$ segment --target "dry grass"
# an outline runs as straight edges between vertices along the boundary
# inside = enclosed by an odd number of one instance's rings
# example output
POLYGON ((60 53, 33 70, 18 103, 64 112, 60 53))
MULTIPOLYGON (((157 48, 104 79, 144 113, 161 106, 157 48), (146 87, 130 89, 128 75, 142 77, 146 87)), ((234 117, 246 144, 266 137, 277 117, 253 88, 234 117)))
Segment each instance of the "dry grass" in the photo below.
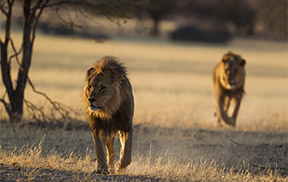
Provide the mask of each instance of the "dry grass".
MULTIPOLYGON (((131 164, 124 175, 99 176, 91 173, 95 168, 95 154, 93 148, 93 143, 89 131, 81 130, 66 131, 62 129, 50 130, 27 127, 21 128, 16 126, 12 127, 2 123, 1 138, 0 161, 0 178, 7 180, 20 180, 77 181, 90 181, 94 180, 109 181, 236 181, 287 181, 287 154, 288 146, 284 138, 286 134, 273 134, 271 139, 271 133, 259 132, 244 132, 189 129, 174 129, 154 127, 139 127, 134 128, 135 134, 133 145, 133 155, 131 164), (9 171, 10 175, 3 173, 9 171), (268 145, 267 138, 271 142, 268 145)), ((116 153, 120 147, 118 140, 115 144, 116 153)), ((118 153, 116 158, 119 158, 118 153)))
MULTIPOLYGON (((168 42, 115 40, 100 44, 86 40, 57 37, 50 37, 39 35, 36 40, 30 77, 38 90, 44 91, 53 99, 77 109, 81 108, 81 95, 84 84, 85 70, 93 64, 94 60, 105 55, 113 55, 121 58, 129 70, 129 77, 132 83, 135 100, 135 107, 133 153, 133 161, 126 171, 126 175, 97 176, 91 173, 95 166, 95 154, 92 140, 89 131, 85 130, 45 129, 24 126, 11 126, 2 122, 0 133, 0 179, 28 180, 69 181, 73 180, 80 181, 100 180, 105 181, 253 181, 288 181, 287 174, 288 165, 287 154, 288 146, 287 141, 288 111, 287 92, 287 45, 279 43, 244 41, 238 40, 227 45, 187 44, 173 44, 168 42), (225 127, 219 129, 215 124, 211 74, 213 67, 228 49, 240 53, 247 61, 247 69, 246 94, 241 106, 236 128, 225 127), (4 171, 15 171, 8 174, 4 171)), ((38 105, 43 105, 49 111, 48 104, 39 96, 35 96, 28 85, 25 97, 38 105)), ((7 118, 3 106, 0 105, 1 120, 7 118)), ((15 41, 22 38, 19 34, 14 33, 15 41)), ((5 92, 1 82, 0 89, 0 96, 5 92)), ((115 142, 116 147, 119 151, 119 142, 115 142)), ((14 68, 13 74, 14 78, 16 73, 14 68)))

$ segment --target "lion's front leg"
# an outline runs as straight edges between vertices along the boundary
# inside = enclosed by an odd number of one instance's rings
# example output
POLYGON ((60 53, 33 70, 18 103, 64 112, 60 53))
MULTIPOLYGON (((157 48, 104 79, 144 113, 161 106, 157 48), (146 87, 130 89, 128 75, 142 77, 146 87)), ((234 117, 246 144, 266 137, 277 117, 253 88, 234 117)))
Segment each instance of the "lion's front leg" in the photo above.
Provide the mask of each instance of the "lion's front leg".
POLYGON ((231 100, 230 97, 225 97, 224 102, 224 110, 227 114, 228 112, 228 111, 230 104, 231 100))
POLYGON ((225 104, 224 98, 216 98, 216 105, 217 109, 216 109, 217 114, 216 114, 218 118, 217 118, 219 122, 220 118, 225 122, 225 123, 230 125, 235 126, 235 122, 233 118, 231 118, 228 116, 226 110, 225 112, 226 107, 224 110, 225 104))
POLYGON ((240 106, 240 105, 242 98, 240 97, 238 98, 233 98, 233 99, 235 103, 234 111, 233 112, 232 117, 234 120, 234 125, 236 125, 236 120, 240 106))
POLYGON ((108 169, 106 157, 105 153, 105 149, 104 147, 106 143, 106 139, 100 137, 99 133, 95 131, 92 132, 94 144, 96 152, 96 156, 97 164, 98 165, 96 170, 95 173, 100 174, 108 174, 108 169))
POLYGON ((106 144, 107 152, 107 158, 109 170, 112 173, 114 173, 114 166, 115 152, 113 147, 114 141, 114 137, 108 137, 107 140, 106 144))
POLYGON ((130 131, 126 132, 120 131, 119 134, 121 136, 119 136, 121 144, 120 155, 120 159, 116 166, 116 171, 117 173, 121 173, 131 162, 132 143, 132 129, 131 127, 130 131))

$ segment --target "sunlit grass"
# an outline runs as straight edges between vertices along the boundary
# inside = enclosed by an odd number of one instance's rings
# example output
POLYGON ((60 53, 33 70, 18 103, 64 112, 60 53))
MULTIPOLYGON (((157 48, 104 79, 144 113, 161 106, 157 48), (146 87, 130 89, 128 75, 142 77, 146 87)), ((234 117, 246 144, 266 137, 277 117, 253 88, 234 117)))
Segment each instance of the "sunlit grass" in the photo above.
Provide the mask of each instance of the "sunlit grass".
MULTIPOLYGON (((125 174, 129 176, 148 177, 159 179, 166 181, 174 180, 179 181, 286 181, 288 177, 284 178, 279 175, 280 169, 276 168, 271 169, 271 165, 262 166, 266 169, 255 168, 244 161, 233 167, 227 167, 225 163, 218 164, 213 160, 208 161, 202 158, 195 160, 191 160, 191 158, 185 159, 185 162, 180 162, 176 159, 167 155, 167 152, 160 156, 155 157, 155 156, 150 149, 148 155, 137 155, 133 157, 133 161, 126 171, 125 174)), ((30 147, 24 145, 19 149, 15 147, 11 153, 0 149, 0 164, 10 165, 20 170, 20 174, 26 176, 28 180, 32 180, 36 177, 41 178, 43 170, 62 171, 68 171, 74 173, 70 178, 77 181, 90 180, 96 177, 92 172, 95 166, 94 157, 89 151, 82 156, 77 156, 73 150, 64 155, 53 149, 48 152, 44 152, 42 147, 45 137, 43 137, 39 144, 34 144, 30 147), (77 176, 78 173, 84 173, 84 179, 77 176)), ((54 178, 58 181, 60 179, 54 178)))

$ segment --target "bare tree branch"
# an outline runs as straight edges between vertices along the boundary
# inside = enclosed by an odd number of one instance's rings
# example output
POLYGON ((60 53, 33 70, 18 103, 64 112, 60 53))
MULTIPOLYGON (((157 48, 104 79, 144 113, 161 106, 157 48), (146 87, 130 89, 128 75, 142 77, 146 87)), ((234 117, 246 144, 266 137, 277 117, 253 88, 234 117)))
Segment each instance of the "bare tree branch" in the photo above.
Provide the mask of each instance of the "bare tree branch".
MULTIPOLYGON (((37 9, 30 9, 31 1, 30 1, 28 6, 24 6, 23 4, 24 12, 25 15, 25 8, 27 13, 28 11, 30 15, 26 17, 26 23, 29 24, 30 24, 31 21, 35 21, 33 20, 35 17, 35 13, 37 9)), ((40 6, 40 4, 41 4, 43 0, 38 0, 35 6, 36 7, 40 6)))
POLYGON ((42 108, 37 108, 32 102, 28 101, 25 99, 24 98, 24 103, 25 103, 28 109, 28 113, 29 112, 33 119, 44 120, 45 120, 45 115, 42 108), (40 114, 40 119, 38 115, 40 114))
POLYGON ((36 90, 35 87, 31 81, 29 77, 27 77, 27 80, 29 84, 32 88, 33 91, 38 94, 43 96, 51 103, 54 108, 58 108, 57 105, 57 103, 52 101, 45 93, 41 92, 36 90))
POLYGON ((11 63, 11 59, 15 57, 17 64, 18 62, 19 67, 21 67, 21 66, 18 56, 22 51, 23 49, 23 44, 21 47, 19 51, 20 52, 17 52, 15 47, 14 44, 13 40, 10 38, 11 45, 14 52, 14 54, 10 56, 9 60, 8 61, 9 65, 11 63))
POLYGON ((58 5, 68 4, 69 1, 61 1, 56 3, 45 5, 45 9, 47 7, 48 8, 49 7, 60 6, 58 5))
POLYGON ((91 16, 87 15, 86 16, 87 12, 83 11, 82 9, 77 6, 75 8, 75 12, 79 11, 82 16, 86 18, 85 19, 92 21, 92 22, 97 24, 99 27, 103 27, 101 24, 94 20, 91 16))
MULTIPOLYGON (((63 105, 63 104, 58 102, 52 101, 52 99, 47 96, 48 95, 44 93, 36 90, 35 87, 29 78, 28 76, 27 79, 27 80, 29 84, 32 88, 32 90, 36 93, 45 97, 45 99, 49 101, 49 102, 58 114, 60 114, 62 119, 71 119, 70 114, 71 113, 75 115, 75 116, 80 114, 79 113, 68 106, 63 105)), ((24 101, 29 104, 30 108, 31 110, 31 108, 40 112, 41 109, 36 109, 36 107, 30 102, 24 101)), ((42 110, 41 112, 43 112, 42 110)))
MULTIPOLYGON (((41 8, 40 9, 40 10, 38 14, 37 14, 33 23, 32 32, 32 41, 31 39, 32 47, 35 39, 36 27, 36 26, 39 19, 45 7, 45 6, 49 1, 50 0, 45 0, 45 1, 41 7, 40 6, 40 5, 42 1, 39 1, 37 5, 35 5, 34 9, 36 6, 41 8)), ((33 12, 34 17, 35 16, 36 8, 33 12)))
POLYGON ((11 0, 7 0, 8 6, 8 12, 4 11, 6 10, 4 9, 2 4, 1 3, 0 9, 8 18, 9 15, 10 7, 13 5, 14 1, 14 0, 9 1, 11 0))
MULTIPOLYGON (((58 102, 52 101, 45 93, 38 91, 37 91, 28 75, 27 77, 27 81, 32 88, 33 91, 37 94, 41 95, 46 98, 45 99, 49 101, 49 102, 52 106, 56 112, 60 114, 62 119, 68 119, 72 118, 69 116, 73 113, 74 115, 78 115, 78 113, 67 106, 65 106, 62 104, 58 102)), ((32 116, 35 119, 44 121, 45 120, 51 120, 56 118, 54 117, 48 117, 44 112, 42 107, 38 107, 31 102, 23 98, 23 100, 27 107, 28 111, 32 116)), ((10 57, 9 62, 11 62, 11 59, 15 57, 16 61, 20 68, 21 70, 21 65, 18 56, 21 52, 23 50, 23 46, 21 46, 21 49, 17 52, 12 39, 10 39, 11 45, 14 52, 15 53, 11 56, 10 57)), ((3 99, 0 100, 4 105, 7 111, 7 113, 9 113, 11 114, 9 106, 4 100, 4 94, 3 99)))
MULTIPOLYGON (((56 13, 59 19, 65 24, 69 24, 72 30, 74 26, 75 27, 82 29, 81 28, 83 27, 80 25, 75 24, 73 21, 68 22, 62 18, 62 17, 59 12, 59 9, 56 9, 56 13)), ((70 16, 69 14, 69 19, 71 19, 70 16)))
POLYGON ((8 17, 8 14, 5 10, 1 4, 0 9, 1 10, 3 14, 5 14, 6 17, 8 17))
POLYGON ((64 4, 69 5, 80 5, 88 1, 86 0, 80 0, 75 2, 74 0, 74 2, 70 0, 64 0, 62 1, 50 4, 45 5, 45 8, 58 6, 62 5, 66 5, 64 4))
MULTIPOLYGON (((6 26, 4 42, 2 42, 2 39, 0 43, 1 47, 1 65, 2 79, 8 93, 9 100, 11 101, 13 93, 13 85, 11 79, 11 74, 10 65, 8 62, 7 57, 8 49, 8 45, 10 37, 10 33, 12 14, 12 7, 14 0, 8 1, 10 0, 7 0, 8 7, 6 20, 6 26)), ((1 8, 3 8, 2 5, 1 8)))
POLYGON ((0 103, 1 101, 4 105, 5 109, 9 116, 10 118, 12 115, 12 114, 10 110, 9 105, 6 103, 4 99, 0 99, 0 103))
POLYGON ((11 24, 12 12, 12 8, 14 1, 15 0, 8 1, 10 0, 7 0, 8 6, 8 11, 6 17, 7 15, 6 26, 6 33, 5 44, 7 44, 10 38, 10 28, 11 24))
POLYGON ((0 100, 0 103, 1 101, 4 105, 5 109, 9 116, 10 118, 12 116, 11 109, 10 110, 10 105, 6 103, 4 99, 6 94, 7 94, 7 89, 3 96, 0 100))
POLYGON ((38 0, 38 2, 36 4, 31 10, 33 10, 33 14, 35 14, 35 13, 38 8, 42 9, 42 7, 40 6, 43 1, 44 0, 38 0))

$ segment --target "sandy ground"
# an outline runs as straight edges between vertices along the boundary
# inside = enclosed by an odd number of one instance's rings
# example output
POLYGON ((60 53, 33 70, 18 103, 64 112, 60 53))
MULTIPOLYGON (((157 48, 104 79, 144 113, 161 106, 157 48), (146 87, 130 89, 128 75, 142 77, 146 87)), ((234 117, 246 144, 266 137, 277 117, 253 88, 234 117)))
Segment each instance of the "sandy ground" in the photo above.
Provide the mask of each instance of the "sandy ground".
MULTIPOLYGON (((125 175, 117 175, 101 176, 91 173, 95 168, 95 158, 93 142, 88 130, 41 129, 34 127, 12 127, 2 123, 1 128, 1 150, 21 154, 20 150, 14 147, 30 150, 43 140, 43 146, 41 146, 41 155, 46 156, 56 152, 62 159, 69 158, 72 154, 75 159, 68 162, 63 161, 70 170, 65 170, 60 167, 38 166, 41 165, 41 160, 34 159, 35 165, 32 161, 26 160, 26 163, 19 160, 13 159, 9 162, 0 162, 0 179, 6 181, 6 180, 19 181, 32 179, 36 181, 67 181, 72 180, 81 181, 85 180, 116 181, 180 181, 184 180, 195 181, 193 174, 192 166, 213 165, 220 170, 224 165, 229 177, 229 170, 236 174, 240 170, 247 170, 256 177, 249 178, 257 181, 261 172, 267 175, 272 171, 272 174, 277 173, 280 182, 287 180, 287 168, 288 164, 287 157, 288 146, 286 133, 277 133, 254 131, 246 131, 195 129, 170 128, 135 126, 134 131, 132 159, 132 163, 128 168, 125 175), (80 166, 77 172, 72 166, 77 166, 77 160, 90 156, 88 165, 80 166), (180 169, 190 165, 190 169, 180 169)), ((115 141, 116 157, 118 161, 120 146, 119 141, 115 141)), ((270 177, 265 177, 261 178, 269 181, 270 177)), ((231 177, 226 179, 231 182, 231 177)), ((211 175, 208 171, 206 175, 211 175)))

